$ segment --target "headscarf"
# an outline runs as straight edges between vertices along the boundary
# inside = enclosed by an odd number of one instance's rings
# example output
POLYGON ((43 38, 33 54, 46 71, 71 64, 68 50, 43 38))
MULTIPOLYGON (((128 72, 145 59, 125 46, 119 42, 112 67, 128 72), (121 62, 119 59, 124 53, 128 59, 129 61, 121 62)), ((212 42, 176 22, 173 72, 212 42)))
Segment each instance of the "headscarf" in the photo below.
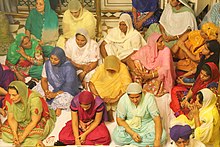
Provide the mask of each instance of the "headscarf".
POLYGON ((161 34, 157 33, 153 33, 152 35, 148 37, 147 44, 136 52, 136 53, 131 56, 132 60, 139 60, 144 67, 149 70, 158 70, 159 78, 161 80, 163 80, 166 91, 170 92, 170 91, 174 85, 175 77, 176 76, 175 73, 173 62, 171 54, 170 49, 166 47, 162 50, 158 50, 157 47, 157 42, 158 40, 161 36, 161 34))
POLYGON ((196 80, 197 81, 195 81, 193 86, 191 90, 192 90, 194 96, 195 98, 196 93, 200 90, 207 87, 209 83, 210 84, 212 82, 218 82, 219 78, 219 72, 218 68, 215 63, 211 62, 207 62, 206 64, 210 67, 211 71, 211 75, 210 79, 206 81, 202 81, 199 75, 196 80))
POLYGON ((126 94, 140 94, 142 92, 142 88, 140 84, 136 83, 130 83, 127 88, 126 92, 128 93, 126 94))
POLYGON ((185 140, 189 140, 190 135, 192 134, 192 130, 190 126, 188 125, 183 126, 181 125, 177 125, 173 126, 170 130, 170 136, 173 141, 177 142, 179 139, 180 138, 185 140))
POLYGON ((132 6, 138 11, 143 13, 146 12, 154 12, 158 9, 158 5, 159 1, 157 0, 132 0, 132 6))
POLYGON ((99 58, 100 57, 99 52, 99 47, 97 42, 91 39, 90 38, 87 30, 82 28, 81 28, 77 30, 75 36, 69 39, 66 43, 65 50, 65 54, 66 52, 67 57, 71 58, 71 60, 78 64, 87 64, 91 62, 96 62, 99 58), (77 43, 76 42, 76 38, 77 34, 79 34, 85 37, 87 42, 86 43, 83 47, 79 47, 77 43))
MULTIPOLYGON (((21 49, 18 47, 20 47, 23 40, 25 36, 27 36, 26 34, 22 33, 21 33, 17 35, 15 39, 15 40, 16 41, 11 44, 7 54, 7 58, 6 59, 11 63, 15 65, 19 60, 22 57, 20 53, 19 53, 16 51, 21 49)), ((32 47, 29 49, 24 49, 25 53, 29 56, 34 57, 36 49, 34 49, 38 46, 38 42, 36 40, 32 40, 31 38, 32 47)))
POLYGON ((193 9, 189 6, 188 2, 190 1, 186 0, 179 0, 179 2, 183 4, 185 6, 191 9, 193 9))
POLYGON ((3 12, 0 12, 0 21, 1 19, 0 28, 0 55, 6 55, 9 47, 10 45, 14 40, 14 39, 10 31, 9 30, 9 22, 6 16, 3 12))
POLYGON ((77 0, 70 0, 68 4, 68 8, 71 12, 75 12, 79 11, 82 7, 81 3, 77 0))
POLYGON ((60 90, 67 92, 74 96, 79 93, 79 89, 78 88, 80 83, 79 82, 76 72, 76 70, 72 65, 66 58, 65 52, 61 48, 57 47, 56 46, 52 52, 51 51, 51 56, 54 55, 58 57, 60 59, 60 63, 57 65, 52 65, 50 61, 51 60, 46 61, 45 63, 46 73, 48 81, 50 84, 54 89, 53 91, 56 92, 60 90))
POLYGON ((104 66, 105 70, 109 70, 107 69, 111 70, 114 70, 115 72, 119 72, 120 68, 120 61, 116 56, 112 55, 111 56, 107 56, 104 61, 104 66))
POLYGON ((91 121, 93 119, 95 119, 96 112, 103 112, 103 117, 102 117, 105 122, 107 119, 107 112, 105 108, 105 106, 103 100, 99 97, 98 96, 94 98, 93 94, 91 92, 87 91, 84 91, 75 96, 71 103, 70 107, 72 111, 78 111, 79 120, 83 121, 85 123, 91 121), (88 104, 92 104, 91 105, 89 109, 85 111, 80 105, 80 104, 84 104, 84 103, 88 104), (101 105, 103 106, 100 111, 99 109, 101 105))

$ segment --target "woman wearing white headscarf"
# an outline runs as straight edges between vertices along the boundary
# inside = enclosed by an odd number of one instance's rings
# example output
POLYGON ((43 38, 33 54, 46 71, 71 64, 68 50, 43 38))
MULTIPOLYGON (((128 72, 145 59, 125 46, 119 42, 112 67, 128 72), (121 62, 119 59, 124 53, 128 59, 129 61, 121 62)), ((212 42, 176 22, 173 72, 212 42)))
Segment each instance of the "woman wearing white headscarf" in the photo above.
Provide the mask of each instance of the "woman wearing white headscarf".
POLYGON ((165 45, 170 48, 174 45, 177 40, 186 32, 192 30, 196 30, 197 28, 196 18, 195 17, 194 12, 188 4, 188 0, 171 0, 165 7, 160 19, 159 24, 156 23, 151 25, 147 31, 145 35, 145 39, 147 39, 153 32, 157 32, 162 34, 165 41, 165 45))
POLYGON ((86 29, 88 31, 90 38, 94 39, 95 37, 96 24, 96 20, 93 14, 84 8, 82 7, 81 3, 77 0, 70 0, 68 6, 68 10, 65 11, 63 16, 62 27, 63 31, 63 35, 60 36, 58 42, 57 41, 57 46, 64 48, 65 44, 67 40, 75 35, 77 29, 82 28, 86 29))
POLYGON ((97 67, 99 58, 100 58, 99 51, 99 47, 97 42, 91 39, 90 38, 87 30, 85 29, 78 29, 76 32, 75 36, 69 39, 66 43, 65 48, 65 52, 67 56, 71 62, 77 69, 77 73, 80 79, 85 87, 86 89, 86 86, 90 79, 92 75, 95 71, 94 69, 97 67))
POLYGON ((138 31, 133 28, 132 22, 131 18, 129 14, 124 13, 124 14, 121 15, 119 19, 119 26, 115 28, 111 29, 105 38, 100 47, 102 56, 105 58, 106 56, 113 55, 117 56, 122 62, 126 62, 127 57, 133 53, 141 47, 145 45, 147 43, 146 42, 138 31))

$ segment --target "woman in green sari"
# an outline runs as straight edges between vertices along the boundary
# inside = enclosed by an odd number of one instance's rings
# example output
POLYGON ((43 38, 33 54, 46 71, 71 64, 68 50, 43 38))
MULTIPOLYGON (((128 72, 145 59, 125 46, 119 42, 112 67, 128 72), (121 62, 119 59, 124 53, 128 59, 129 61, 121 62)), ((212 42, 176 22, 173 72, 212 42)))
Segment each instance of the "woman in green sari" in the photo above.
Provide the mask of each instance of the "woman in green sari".
POLYGON ((43 57, 42 49, 37 41, 33 39, 29 39, 29 38, 26 34, 22 33, 21 33, 16 36, 15 42, 12 43, 9 48, 8 51, 6 59, 6 65, 13 71, 14 71, 16 76, 18 80, 23 81, 25 81, 25 78, 29 76, 35 79, 39 79, 38 80, 42 77, 41 76, 43 65, 44 60, 43 57))
POLYGON ((36 0, 36 8, 32 9, 30 12, 28 17, 26 21, 25 28, 26 29, 25 32, 29 37, 34 38, 38 40, 43 49, 43 52, 45 57, 49 57, 51 52, 53 49, 55 45, 59 35, 58 30, 58 19, 57 15, 51 8, 49 0, 36 0))
POLYGON ((45 101, 40 94, 27 88, 24 82, 18 81, 14 81, 10 83, 8 90, 8 94, 6 96, 6 103, 5 103, 8 114, 7 119, 4 123, 2 127, 2 137, 3 141, 10 143, 14 143, 17 147, 18 145, 27 146, 34 146, 38 144, 43 145, 42 141, 48 136, 53 129, 55 124, 55 120, 56 120, 54 111, 51 111, 48 107, 45 101))

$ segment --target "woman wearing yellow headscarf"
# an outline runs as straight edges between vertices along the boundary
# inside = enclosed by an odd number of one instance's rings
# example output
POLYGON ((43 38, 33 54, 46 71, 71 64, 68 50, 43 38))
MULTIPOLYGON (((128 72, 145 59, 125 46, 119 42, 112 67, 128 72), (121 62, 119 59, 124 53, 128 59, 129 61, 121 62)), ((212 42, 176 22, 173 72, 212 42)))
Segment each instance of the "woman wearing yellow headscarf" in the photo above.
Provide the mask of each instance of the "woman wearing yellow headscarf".
POLYGON ((212 40, 217 39, 217 35, 218 29, 213 23, 205 23, 204 25, 203 23, 201 30, 198 30, 192 31, 183 35, 173 47, 171 48, 172 52, 176 58, 180 59, 177 63, 177 69, 185 71, 189 71, 195 68, 200 60, 200 54, 202 51, 204 47, 205 46, 203 46, 206 40, 212 40))

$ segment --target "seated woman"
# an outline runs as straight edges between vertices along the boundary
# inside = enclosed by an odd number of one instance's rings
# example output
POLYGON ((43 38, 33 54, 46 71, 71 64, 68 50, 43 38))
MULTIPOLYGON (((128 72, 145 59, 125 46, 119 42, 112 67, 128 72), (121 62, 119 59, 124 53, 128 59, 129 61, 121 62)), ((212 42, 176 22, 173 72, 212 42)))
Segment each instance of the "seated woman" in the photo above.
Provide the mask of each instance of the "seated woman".
POLYGON ((131 145, 130 144, 138 146, 143 146, 147 147, 152 146, 156 147, 157 146, 161 146, 164 142, 165 144, 166 136, 165 131, 166 130, 162 129, 161 120, 158 108, 153 95, 149 93, 142 93, 142 87, 137 83, 130 83, 128 87, 127 88, 126 92, 121 98, 119 101, 117 108, 116 116, 117 124, 118 124, 114 130, 113 135, 113 140, 114 140, 116 144, 121 145, 131 145))
POLYGON ((161 96, 166 93, 171 91, 171 90, 174 85, 175 77, 175 73, 174 66, 171 53, 169 48, 165 46, 164 45, 162 35, 157 33, 153 33, 148 39, 147 41, 147 45, 141 48, 135 53, 132 55, 129 62, 130 68, 133 73, 134 77, 134 81, 140 82, 141 86, 143 83, 144 85, 143 91, 146 91, 152 93, 156 96, 161 96))
POLYGON ((43 52, 45 57, 49 57, 51 52, 53 49, 55 45, 59 35, 58 30, 58 18, 56 13, 51 9, 49 0, 36 0, 36 8, 32 9, 30 12, 28 17, 26 21, 25 28, 25 33, 30 37, 28 38, 33 38, 38 40, 43 49, 43 52))
POLYGON ((220 128, 220 119, 216 104, 217 99, 215 94, 209 89, 208 88, 204 88, 198 92, 196 96, 196 100, 194 104, 190 106, 191 110, 191 117, 187 118, 186 116, 182 115, 174 119, 172 123, 184 123, 190 125, 195 131, 194 130, 194 135, 195 139, 200 141, 204 143, 207 146, 219 147, 220 141, 219 135, 220 133, 219 126, 220 128))
POLYGON ((25 78, 29 76, 33 78, 33 79, 40 80, 41 78, 41 74, 44 60, 43 57, 42 49, 38 42, 36 40, 32 39, 29 38, 26 34, 22 33, 21 33, 16 36, 15 42, 12 43, 8 51, 6 59, 6 64, 15 74, 18 80, 23 81, 25 81, 25 78))
POLYGON ((208 42, 207 40, 203 46, 202 51, 200 55, 200 61, 197 66, 197 67, 183 74, 181 71, 177 71, 178 78, 177 79, 177 83, 182 85, 186 85, 186 86, 190 87, 192 86, 194 82, 197 78, 200 73, 201 69, 204 64, 208 62, 212 62, 215 63, 219 68, 219 61, 220 45, 218 41, 216 40, 209 40, 208 42))
POLYGON ((139 30, 143 30, 144 28, 148 28, 151 24, 156 23, 158 22, 161 15, 161 9, 159 7, 159 0, 132 0, 132 14, 131 16, 133 20, 133 23, 136 29, 139 30))
POLYGON ((211 22, 215 24, 217 26, 219 26, 220 24, 220 11, 219 13, 220 7, 220 2, 216 3, 211 7, 211 8, 207 14, 206 14, 201 23, 201 25, 207 22, 211 22))
POLYGON ((95 71, 94 69, 96 68, 98 64, 98 60, 100 59, 99 47, 97 42, 89 38, 88 31, 84 29, 78 29, 76 32, 75 36, 71 38, 66 42, 65 51, 66 54, 68 58, 71 62, 77 69, 77 73, 85 89, 88 89, 88 83, 92 75, 95 71))
POLYGON ((190 137, 192 135, 193 131, 189 125, 174 125, 170 130, 170 138, 176 143, 171 142, 171 146, 170 144, 169 147, 205 147, 205 145, 201 142, 195 139, 190 137))
POLYGON ((119 21, 119 26, 110 30, 109 32, 100 46, 100 51, 103 58, 110 55, 114 55, 119 58, 122 62, 126 64, 127 60, 128 57, 133 53, 146 44, 145 40, 143 38, 139 32, 133 28, 131 17, 130 18, 129 14, 124 13, 120 16, 119 21))
POLYGON ((10 45, 14 40, 14 39, 9 29, 10 25, 9 27, 9 22, 5 14, 3 14, 5 13, 0 11, 0 21, 1 19, 0 28, 0 55, 6 55, 9 47, 10 47, 10 45))
POLYGON ((202 67, 201 71, 199 75, 195 81, 191 89, 188 90, 186 87, 180 86, 176 86, 172 89, 171 93, 171 97, 172 101, 171 100, 170 106, 173 111, 176 114, 174 114, 176 117, 182 114, 188 115, 189 111, 189 109, 188 107, 184 107, 186 106, 190 103, 191 103, 195 102, 196 98, 196 93, 200 90, 207 87, 210 87, 210 85, 218 85, 213 83, 217 83, 219 79, 219 71, 217 66, 212 62, 206 62, 202 67))
POLYGON ((26 84, 21 81, 14 81, 10 83, 8 90, 8 94, 6 97, 6 106, 8 111, 7 118, 8 118, 4 123, 2 127, 2 138, 4 142, 12 143, 16 146, 35 146, 38 144, 42 145, 42 141, 50 134, 54 127, 56 118, 55 117, 54 111, 50 110, 47 105, 45 101, 40 94, 27 88, 26 84))
POLYGON ((82 6, 79 0, 70 0, 68 6, 68 10, 65 11, 63 16, 62 27, 63 31, 63 35, 60 36, 58 42, 57 41, 57 46, 64 48, 67 40, 72 37, 76 34, 76 30, 80 29, 78 28, 83 28, 87 30, 89 34, 90 38, 95 39, 96 21, 96 20, 93 14, 84 8, 82 6))
POLYGON ((159 24, 155 23, 151 25, 150 26, 146 33, 144 38, 146 39, 154 32, 158 32, 162 34, 165 42, 165 45, 169 48, 171 48, 182 35, 187 32, 191 30, 195 30, 197 29, 197 25, 195 15, 194 17, 194 12, 188 4, 188 0, 171 0, 165 7, 160 19, 159 24))
POLYGON ((204 25, 203 23, 201 30, 197 30, 185 33, 171 49, 174 56, 176 58, 180 59, 177 63, 177 68, 178 70, 189 71, 195 68, 200 60, 201 53, 204 47, 204 45, 205 41, 210 40, 215 40, 217 39, 218 27, 217 27, 212 23, 205 23, 204 25))
POLYGON ((103 99, 107 107, 109 121, 114 121, 113 117, 113 113, 116 109, 117 103, 120 98, 125 92, 127 87, 132 81, 126 65, 121 62, 120 61, 116 56, 110 55, 112 56, 107 56, 104 61, 104 64, 100 65, 95 72, 90 80, 89 85, 89 87, 91 91, 94 95, 99 96, 103 99))
POLYGON ((62 109, 68 110, 72 99, 76 95, 80 92, 79 89, 80 83, 77 76, 76 71, 74 67, 67 59, 63 49, 59 48, 60 47, 55 47, 53 51, 51 52, 50 59, 45 62, 42 73, 41 86, 38 84, 35 89, 35 90, 39 91, 42 95, 46 97, 48 103, 54 111, 55 109, 56 111, 56 115, 60 117, 61 111, 62 109))
POLYGON ((79 94, 72 100, 70 108, 71 108, 72 112, 71 111, 72 120, 71 120, 67 122, 65 127, 63 128, 59 134, 59 141, 66 145, 109 145, 111 141, 111 138, 108 130, 104 122, 107 119, 105 106, 104 103, 101 98, 97 96, 95 98, 92 93, 88 91, 84 91, 79 94))

